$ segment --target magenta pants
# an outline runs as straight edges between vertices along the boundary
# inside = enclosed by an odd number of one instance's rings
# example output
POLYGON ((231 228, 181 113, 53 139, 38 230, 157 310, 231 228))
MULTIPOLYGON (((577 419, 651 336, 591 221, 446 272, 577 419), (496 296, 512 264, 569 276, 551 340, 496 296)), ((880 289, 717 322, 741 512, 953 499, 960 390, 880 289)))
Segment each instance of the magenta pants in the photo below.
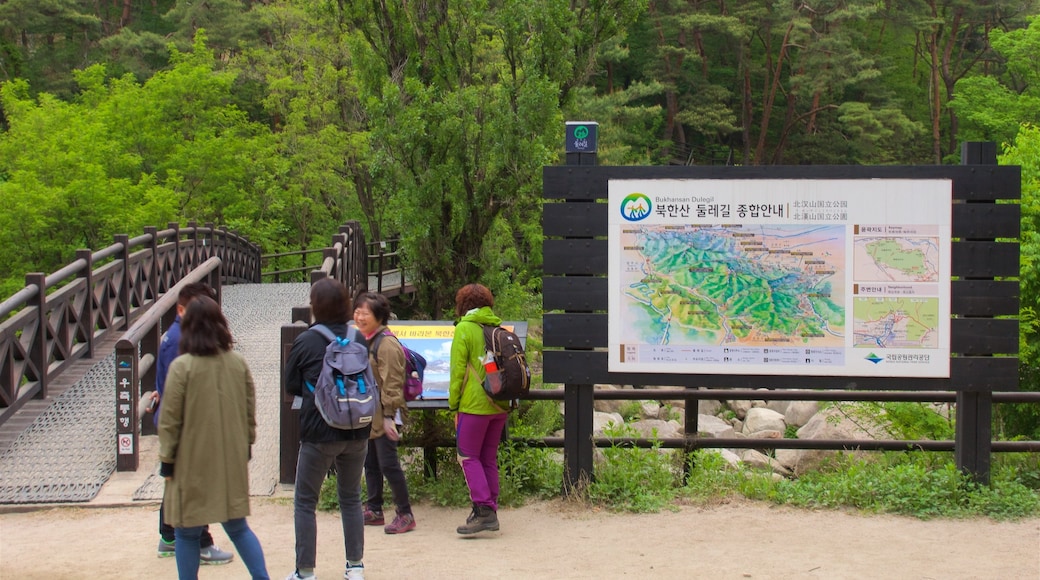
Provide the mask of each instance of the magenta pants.
POLYGON ((497 511, 500 488, 497 452, 508 415, 504 413, 489 415, 479 415, 459 413, 457 418, 456 431, 458 461, 462 468, 469 489, 471 500, 474 504, 488 506, 497 511))

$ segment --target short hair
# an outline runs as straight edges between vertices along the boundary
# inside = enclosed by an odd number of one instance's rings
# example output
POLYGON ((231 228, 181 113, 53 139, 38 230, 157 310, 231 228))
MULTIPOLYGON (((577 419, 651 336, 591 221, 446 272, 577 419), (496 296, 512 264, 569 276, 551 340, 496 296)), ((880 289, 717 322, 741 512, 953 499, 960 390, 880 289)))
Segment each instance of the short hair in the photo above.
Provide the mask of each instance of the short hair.
POLYGON ((354 310, 362 306, 367 306, 372 313, 375 319, 382 325, 386 325, 390 319, 391 307, 388 299, 383 294, 372 292, 362 292, 354 299, 354 310))
POLYGON ((489 307, 494 307, 494 298, 490 290, 481 284, 473 283, 464 286, 457 291, 455 299, 455 314, 459 319, 472 309, 486 306, 489 307))
POLYGON ((215 301, 217 300, 217 295, 214 289, 206 283, 196 282, 185 285, 181 288, 178 294, 177 304, 181 306, 185 306, 194 299, 201 296, 207 297, 215 301))
POLYGON ((322 323, 347 323, 350 318, 350 299, 344 285, 335 279, 326 277, 319 280, 312 284, 310 292, 310 304, 314 321, 322 323))
POLYGON ((181 323, 181 336, 179 346, 179 353, 201 356, 212 356, 231 350, 234 342, 226 319, 216 301, 207 296, 200 296, 188 302, 181 323))

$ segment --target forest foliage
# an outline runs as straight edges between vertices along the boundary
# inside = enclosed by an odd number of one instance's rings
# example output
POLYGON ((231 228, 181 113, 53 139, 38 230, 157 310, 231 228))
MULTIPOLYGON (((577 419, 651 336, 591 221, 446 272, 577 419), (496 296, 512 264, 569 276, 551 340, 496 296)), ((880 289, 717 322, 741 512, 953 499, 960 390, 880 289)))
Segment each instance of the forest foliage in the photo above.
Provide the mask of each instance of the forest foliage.
POLYGON ((144 225, 212 221, 244 233, 267 253, 322 247, 343 221, 359 219, 369 240, 400 236, 405 259, 422 280, 418 308, 432 317, 443 317, 458 286, 479 279, 503 295, 538 296, 541 282, 541 167, 560 163, 564 120, 594 120, 600 123, 600 165, 728 164, 957 164, 962 141, 996 141, 1003 162, 1023 166, 1022 303, 1023 383, 1036 390, 1039 338, 1036 323, 1040 143, 1040 7, 1035 0, 824 0, 819 2, 656 0, 435 0, 427 2, 377 2, 362 0, 7 0, 0 5, 0 293, 11 295, 28 271, 53 271, 70 260, 76 248, 104 248, 116 233, 136 234, 144 225))

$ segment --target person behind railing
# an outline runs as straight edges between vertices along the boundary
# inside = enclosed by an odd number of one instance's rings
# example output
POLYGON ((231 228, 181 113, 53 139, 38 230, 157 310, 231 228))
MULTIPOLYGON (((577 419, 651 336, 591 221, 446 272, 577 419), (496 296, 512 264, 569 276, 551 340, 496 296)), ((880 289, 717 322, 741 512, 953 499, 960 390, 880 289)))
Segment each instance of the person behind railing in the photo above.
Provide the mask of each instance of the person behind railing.
POLYGON ((358 294, 354 302, 354 323, 369 342, 371 366, 379 386, 383 420, 373 424, 365 464, 365 474, 367 494, 364 512, 365 525, 384 525, 383 504, 383 478, 389 483, 396 510, 395 518, 383 530, 388 534, 399 534, 413 530, 416 526, 409 499, 406 477, 398 455, 399 432, 397 427, 402 421, 401 415, 404 408, 405 358, 401 343, 387 328, 391 310, 389 301, 384 295, 372 292, 358 294))
POLYGON ((456 324, 451 346, 450 363, 449 410, 456 413, 457 458, 463 469, 473 508, 465 524, 457 528, 457 533, 466 535, 484 531, 499 531, 497 513, 500 488, 497 453, 507 418, 507 412, 488 397, 482 386, 485 374, 483 362, 486 353, 483 325, 498 326, 502 321, 492 310, 495 301, 490 290, 481 284, 468 284, 458 290, 455 303, 456 324))
MULTIPOLYGON (((346 565, 345 580, 363 580, 364 526, 361 499, 361 482, 371 430, 369 426, 351 430, 337 429, 326 423, 314 402, 313 392, 304 385, 316 385, 328 343, 327 339, 317 331, 308 329, 296 337, 285 363, 284 382, 286 392, 294 398, 293 408, 299 409, 299 445, 294 496, 294 518, 296 549, 296 569, 286 580, 313 578, 316 559, 317 527, 315 512, 322 484, 331 467, 335 466, 338 497, 343 534, 346 565)), ((351 302, 346 288, 340 281, 325 277, 311 285, 310 304, 315 323, 325 325, 337 336, 347 336, 351 302)), ((360 333, 354 333, 358 340, 367 345, 360 333)))
MULTIPOLYGON (((154 402, 153 421, 158 426, 166 380, 170 365, 178 355, 181 332, 181 320, 189 302, 202 296, 217 300, 216 292, 207 284, 197 282, 184 285, 178 293, 175 320, 162 336, 156 360, 156 389, 150 396, 154 402)), ((205 526, 200 538, 200 559, 202 564, 227 564, 233 559, 233 553, 222 550, 216 546, 207 526, 205 526)), ((165 502, 161 502, 159 513, 159 532, 160 536, 157 551, 159 557, 171 557, 175 555, 175 529, 164 521, 165 509, 165 502)))
POLYGON ((170 366, 158 431, 160 448, 161 474, 166 480, 164 497, 166 522, 175 528, 177 574, 181 580, 197 580, 200 558, 200 538, 207 523, 220 522, 254 580, 269 580, 262 547, 246 521, 250 508, 248 464, 256 437, 256 398, 254 381, 244 356, 232 350, 233 338, 217 301, 201 295, 188 303, 182 322, 179 355, 170 366))

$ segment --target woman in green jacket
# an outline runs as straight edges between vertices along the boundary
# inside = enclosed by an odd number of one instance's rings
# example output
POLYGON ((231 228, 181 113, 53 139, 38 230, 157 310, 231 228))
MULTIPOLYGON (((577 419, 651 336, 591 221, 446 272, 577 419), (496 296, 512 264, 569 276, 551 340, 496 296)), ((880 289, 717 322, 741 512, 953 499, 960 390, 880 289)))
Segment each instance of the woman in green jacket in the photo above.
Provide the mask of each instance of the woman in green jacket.
POLYGON ((457 457, 465 476, 473 505, 473 509, 465 524, 457 528, 457 534, 469 534, 500 529, 497 514, 499 491, 499 472, 497 460, 497 451, 507 419, 507 410, 497 404, 486 395, 482 385, 485 375, 482 362, 485 355, 484 325, 497 327, 502 321, 491 309, 495 301, 489 289, 479 284, 468 284, 457 291, 455 310, 457 320, 451 347, 450 364, 449 409, 456 413, 457 457))

